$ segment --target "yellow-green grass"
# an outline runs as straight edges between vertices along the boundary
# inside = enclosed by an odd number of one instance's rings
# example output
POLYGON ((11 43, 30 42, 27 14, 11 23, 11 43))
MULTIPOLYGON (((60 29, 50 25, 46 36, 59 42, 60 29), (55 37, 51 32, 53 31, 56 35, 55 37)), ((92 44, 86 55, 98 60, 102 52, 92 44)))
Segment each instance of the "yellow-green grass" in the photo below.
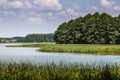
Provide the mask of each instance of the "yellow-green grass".
POLYGON ((82 53, 89 54, 103 54, 107 55, 105 54, 110 55, 120 55, 120 45, 101 45, 87 44, 55 44, 47 43, 49 44, 41 43, 35 43, 33 44, 29 44, 15 45, 10 45, 7 47, 38 47, 39 48, 38 51, 47 52, 56 52, 71 53, 79 53, 84 54, 82 53))
POLYGON ((39 51, 52 52, 60 52, 75 53, 79 53, 94 54, 112 54, 119 55, 120 53, 120 45, 90 45, 92 44, 82 45, 83 44, 79 45, 73 44, 69 44, 65 45, 67 44, 63 44, 61 45, 57 44, 55 45, 50 45, 44 46, 39 49, 39 51))
POLYGON ((12 62, 13 63, 7 63, 3 62, 5 63, 0 62, 0 80, 120 80, 120 66, 116 64, 114 65, 106 65, 108 64, 101 66, 102 65, 95 66, 97 65, 90 65, 76 64, 78 65, 74 64, 66 64, 60 63, 62 64, 57 65, 53 63, 49 64, 38 64, 40 65, 29 63, 18 63, 20 64, 16 63, 12 62))
POLYGON ((46 43, 45 42, 41 43, 38 43, 34 42, 36 43, 19 43, 11 44, 7 44, 6 47, 39 47, 37 48, 42 47, 47 45, 51 45, 56 43, 48 43, 50 42, 46 43))

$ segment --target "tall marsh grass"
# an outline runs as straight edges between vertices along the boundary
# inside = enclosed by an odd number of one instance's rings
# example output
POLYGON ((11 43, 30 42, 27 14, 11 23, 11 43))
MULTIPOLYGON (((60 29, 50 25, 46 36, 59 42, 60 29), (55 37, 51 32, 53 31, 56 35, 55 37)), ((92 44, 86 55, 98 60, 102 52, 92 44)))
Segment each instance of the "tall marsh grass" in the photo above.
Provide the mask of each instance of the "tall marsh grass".
POLYGON ((118 65, 107 65, 107 64, 102 66, 88 65, 79 64, 75 65, 71 64, 61 64, 57 65, 53 63, 49 64, 45 64, 39 65, 29 63, 25 64, 27 63, 1 63, 0 61, 0 80, 120 80, 120 66, 118 65))
POLYGON ((100 45, 86 44, 26 44, 22 45, 10 45, 12 46, 9 45, 8 47, 38 47, 39 48, 40 47, 39 51, 48 52, 56 52, 71 53, 78 53, 93 54, 103 54, 116 55, 120 55, 120 45, 100 45))
POLYGON ((71 53, 78 53, 93 54, 107 54, 116 55, 120 55, 120 45, 95 45, 85 44, 87 45, 79 44, 81 45, 73 44, 56 44, 54 45, 46 45, 40 48, 39 51, 48 52, 62 52, 66 53, 64 52, 71 53))

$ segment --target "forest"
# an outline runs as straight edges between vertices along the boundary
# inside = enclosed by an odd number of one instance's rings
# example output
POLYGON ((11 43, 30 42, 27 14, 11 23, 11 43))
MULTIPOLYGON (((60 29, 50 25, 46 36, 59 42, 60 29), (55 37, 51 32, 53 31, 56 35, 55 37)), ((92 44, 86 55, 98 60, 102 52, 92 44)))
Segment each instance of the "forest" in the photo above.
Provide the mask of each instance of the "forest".
POLYGON ((103 13, 101 14, 97 12, 93 14, 87 14, 86 16, 77 18, 73 20, 71 20, 67 22, 62 23, 55 32, 54 35, 54 39, 56 43, 61 44, 120 44, 120 15, 115 17, 112 16, 106 13, 103 13))
POLYGON ((53 34, 51 33, 49 34, 28 34, 27 36, 23 37, 19 37, 5 38, 0 38, 0 42, 3 43, 17 42, 54 42, 53 38, 53 34))
POLYGON ((53 38, 53 34, 52 33, 50 34, 29 34, 21 39, 18 39, 18 42, 54 42, 53 38))

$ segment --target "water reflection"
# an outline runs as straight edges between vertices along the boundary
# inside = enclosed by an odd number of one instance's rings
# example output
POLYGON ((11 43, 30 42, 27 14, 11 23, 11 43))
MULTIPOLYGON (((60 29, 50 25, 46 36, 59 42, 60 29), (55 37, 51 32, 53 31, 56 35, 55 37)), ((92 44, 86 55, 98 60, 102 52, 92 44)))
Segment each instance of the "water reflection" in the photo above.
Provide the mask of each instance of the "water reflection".
POLYGON ((96 55, 80 54, 73 54, 65 53, 67 54, 61 53, 51 53, 39 52, 35 49, 37 48, 19 48, 21 47, 13 48, 13 47, 11 48, 5 47, 5 44, 0 44, 0 59, 4 61, 5 61, 9 62, 7 61, 20 62, 24 62, 39 63, 50 63, 52 62, 57 63, 62 62, 69 63, 73 64, 71 63, 82 63, 86 64, 87 62, 87 64, 100 63, 118 63, 119 65, 120 61, 120 56, 106 55, 96 55))

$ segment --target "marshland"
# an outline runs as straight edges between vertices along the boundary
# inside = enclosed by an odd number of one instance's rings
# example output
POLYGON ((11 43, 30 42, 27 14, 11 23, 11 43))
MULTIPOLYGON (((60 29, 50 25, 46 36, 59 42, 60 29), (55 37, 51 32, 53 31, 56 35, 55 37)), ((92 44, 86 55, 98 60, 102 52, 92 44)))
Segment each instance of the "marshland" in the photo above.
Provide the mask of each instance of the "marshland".
POLYGON ((120 45, 113 45, 107 44, 109 45, 101 44, 102 45, 96 44, 98 45, 94 44, 62 44, 48 43, 32 43, 30 44, 23 44, 19 45, 21 44, 15 45, 8 45, 5 47, 34 47, 39 48, 38 51, 45 52, 56 52, 71 53, 77 53, 80 54, 78 53, 82 54, 80 53, 85 54, 93 54, 108 55, 120 55, 120 45))
POLYGON ((0 38, 0 42, 3 43, 10 43, 12 42, 16 44, 0 44, 0 79, 5 80, 120 80, 120 48, 120 16, 118 16, 114 17, 106 13, 99 13, 97 12, 93 14, 87 14, 86 16, 77 18, 61 24, 54 33, 46 34, 29 34, 24 37, 2 38, 0 38))
POLYGON ((5 63, 0 62, 0 79, 3 80, 120 80, 120 66, 115 64, 113 65, 109 65, 107 64, 102 66, 98 65, 99 66, 91 65, 76 64, 72 65, 74 64, 62 64, 62 63, 58 65, 54 64, 55 63, 40 65, 40 64, 38 65, 30 63, 19 63, 19 64, 12 62, 14 63, 7 63, 3 62, 5 63))
MULTIPOLYGON (((15 80, 13 79, 20 80, 43 80, 85 80, 87 79, 92 80, 114 80, 118 80, 120 79, 119 66, 120 68, 119 62, 120 64, 120 59, 119 55, 112 55, 88 54, 76 53, 78 54, 73 53, 53 52, 41 52, 40 53, 39 48, 42 49, 41 48, 49 45, 50 48, 50 46, 59 45, 52 43, 45 44, 43 43, 16 43, 12 44, 0 44, 0 79, 4 79, 15 80), (9 46, 10 47, 5 47, 5 46, 9 46), (2 53, 4 54, 1 54, 2 53)), ((70 44, 66 47, 70 47, 76 46, 76 48, 81 45, 74 45, 70 44)), ((65 47, 67 46, 63 45, 59 47, 65 47)), ((82 45, 80 46, 84 46, 86 45, 82 45)), ((88 46, 90 46, 89 44, 88 46)), ((101 46, 103 46, 102 44, 101 46)), ((87 45, 86 46, 87 48, 87 45)))

